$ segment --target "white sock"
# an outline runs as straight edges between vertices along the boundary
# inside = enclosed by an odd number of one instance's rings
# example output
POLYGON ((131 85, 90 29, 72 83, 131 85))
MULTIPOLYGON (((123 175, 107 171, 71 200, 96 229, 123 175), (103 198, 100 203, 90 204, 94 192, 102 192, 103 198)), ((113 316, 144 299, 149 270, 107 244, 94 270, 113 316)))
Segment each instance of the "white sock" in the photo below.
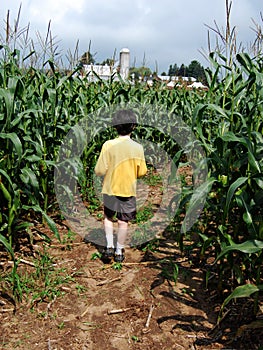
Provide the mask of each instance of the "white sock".
POLYGON ((112 248, 114 247, 113 230, 113 225, 112 221, 111 221, 106 218, 104 220, 104 225, 105 235, 107 243, 107 248, 112 248))
POLYGON ((113 248, 114 246, 113 233, 106 233, 107 247, 108 248, 113 248))
POLYGON ((118 242, 117 241, 116 253, 117 255, 121 255, 122 253, 122 249, 124 249, 124 245, 123 245, 118 242))

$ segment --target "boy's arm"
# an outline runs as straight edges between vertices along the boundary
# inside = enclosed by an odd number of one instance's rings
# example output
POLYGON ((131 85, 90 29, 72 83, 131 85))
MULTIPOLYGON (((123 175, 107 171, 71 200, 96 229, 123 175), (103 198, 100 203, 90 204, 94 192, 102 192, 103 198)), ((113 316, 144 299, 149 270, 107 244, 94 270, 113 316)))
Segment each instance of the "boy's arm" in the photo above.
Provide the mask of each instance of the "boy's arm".
POLYGON ((96 175, 99 176, 104 176, 106 174, 108 167, 105 152, 104 148, 103 146, 97 162, 94 170, 96 175))
POLYGON ((144 155, 144 153, 143 151, 141 157, 141 161, 138 165, 137 170, 137 177, 139 178, 143 176, 147 173, 147 168, 144 155))
POLYGON ((147 169, 145 161, 143 161, 139 164, 141 165, 138 165, 137 177, 139 178, 143 176, 147 173, 147 169))

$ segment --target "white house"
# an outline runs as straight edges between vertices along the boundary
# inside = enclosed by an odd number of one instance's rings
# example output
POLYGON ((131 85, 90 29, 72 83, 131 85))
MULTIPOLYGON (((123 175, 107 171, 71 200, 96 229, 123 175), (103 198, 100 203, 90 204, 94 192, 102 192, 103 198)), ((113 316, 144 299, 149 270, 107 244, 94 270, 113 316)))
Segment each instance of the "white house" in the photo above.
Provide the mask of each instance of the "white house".
POLYGON ((120 55, 119 62, 112 66, 106 65, 96 65, 90 64, 92 65, 86 65, 84 64, 83 68, 85 73, 90 81, 95 81, 99 78, 104 80, 108 80, 109 79, 115 74, 114 79, 117 80, 118 78, 118 74, 120 75, 123 80, 127 80, 129 75, 130 61, 130 53, 129 49, 125 48, 124 48, 120 51, 120 55))
POLYGON ((188 85, 189 88, 202 89, 207 89, 207 86, 206 86, 200 82, 196 82, 198 81, 195 82, 190 85, 188 85))
POLYGON ((195 82, 196 80, 196 78, 192 77, 176 76, 168 76, 158 75, 158 79, 165 82, 171 82, 169 81, 176 82, 180 81, 191 82, 195 82))

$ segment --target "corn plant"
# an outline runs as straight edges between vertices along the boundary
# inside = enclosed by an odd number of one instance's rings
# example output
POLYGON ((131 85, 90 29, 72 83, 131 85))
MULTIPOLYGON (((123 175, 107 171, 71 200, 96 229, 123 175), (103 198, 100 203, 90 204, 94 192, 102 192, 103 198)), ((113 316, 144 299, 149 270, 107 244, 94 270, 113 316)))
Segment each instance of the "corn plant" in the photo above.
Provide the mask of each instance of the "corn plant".
MULTIPOLYGON (((207 153, 211 175, 215 180, 213 190, 215 195, 208 203, 209 210, 217 211, 217 234, 213 236, 201 235, 204 242, 203 253, 212 243, 215 248, 215 256, 223 262, 218 265, 219 285, 230 277, 233 287, 242 285, 248 278, 259 286, 262 279, 262 228, 263 224, 262 217, 263 192, 262 177, 263 166, 262 159, 262 127, 263 123, 262 104, 263 85, 261 57, 256 57, 253 61, 247 54, 243 53, 237 55, 235 62, 232 67, 227 67, 228 73, 221 82, 217 76, 220 65, 217 61, 213 61, 216 67, 215 76, 210 75, 210 89, 208 93, 209 103, 197 105, 194 111, 193 126, 202 141, 207 153), (213 97, 216 103, 210 102, 213 97), (229 267, 226 269, 226 260, 229 267), (254 255, 250 256, 253 250, 254 255)), ((244 285, 244 295, 246 289, 244 285)))
MULTIPOLYGON (((178 126, 178 120, 182 120, 192 131, 201 147, 205 150, 205 159, 209 172, 209 179, 195 192, 192 184, 182 183, 182 193, 178 214, 184 214, 187 206, 194 209, 204 192, 211 188, 201 220, 204 229, 198 231, 201 239, 200 257, 213 254, 215 263, 209 267, 214 271, 219 287, 227 284, 231 292, 223 304, 223 309, 234 297, 246 297, 261 291, 263 258, 262 253, 263 231, 262 211, 263 203, 263 136, 263 78, 262 53, 258 52, 252 56, 247 53, 235 51, 236 36, 227 24, 226 38, 221 35, 223 42, 227 43, 227 52, 211 51, 208 59, 212 67, 207 70, 208 91, 181 89, 168 90, 162 83, 157 83, 151 88, 142 84, 132 85, 122 81, 115 81, 114 76, 108 81, 89 82, 89 77, 79 77, 78 68, 66 74, 57 68, 50 38, 50 27, 46 39, 40 39, 43 47, 48 46, 41 55, 35 56, 33 46, 27 46, 26 51, 20 50, 21 38, 17 27, 7 36, 8 40, 1 43, 0 77, 0 241, 15 262, 13 273, 14 293, 21 294, 17 272, 18 261, 13 250, 14 242, 22 230, 26 230, 31 224, 29 214, 48 224, 59 239, 56 223, 48 215, 56 205, 54 170, 66 180, 61 185, 61 192, 66 204, 72 201, 72 187, 76 192, 80 190, 84 200, 94 208, 98 203, 94 197, 93 178, 94 167, 103 142, 115 136, 107 118, 102 116, 105 110, 110 113, 118 106, 133 106, 142 121, 134 133, 134 137, 157 144, 165 151, 178 167, 187 157, 187 150, 182 150, 171 136, 176 130, 183 139, 184 133, 178 126), (67 140, 81 148, 77 158, 71 152, 70 147, 63 147, 67 155, 61 154, 61 144, 67 134, 67 140), (213 233, 208 232, 208 223, 215 220, 213 233), (83 130, 90 136, 86 145, 83 130), (151 126, 143 124, 144 119, 151 121, 151 126), (26 65, 29 59, 38 65, 26 65), (245 285, 248 278, 254 286, 245 285), (93 116, 98 121, 94 129, 93 116), (148 106, 154 106, 150 112, 148 106)), ((178 242, 181 249, 185 249, 184 240, 192 237, 190 232, 189 237, 181 233, 178 242)), ((176 216, 170 227, 171 232, 176 232, 176 216)), ((153 162, 158 160, 155 153, 149 149, 153 162)), ((28 28, 21 32, 28 35, 28 28)), ((196 164, 197 169, 203 164, 196 164)), ((228 15, 230 9, 227 1, 228 15)), ((25 44, 31 42, 26 38, 25 44)))

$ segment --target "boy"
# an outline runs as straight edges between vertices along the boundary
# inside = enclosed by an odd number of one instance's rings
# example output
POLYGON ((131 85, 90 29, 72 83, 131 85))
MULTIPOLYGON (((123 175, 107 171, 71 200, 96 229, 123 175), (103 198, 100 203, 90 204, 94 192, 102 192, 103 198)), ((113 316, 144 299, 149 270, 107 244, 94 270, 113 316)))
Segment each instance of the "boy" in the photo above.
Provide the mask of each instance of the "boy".
POLYGON ((95 172, 97 176, 104 176, 102 189, 104 208, 104 228, 106 237, 107 245, 103 253, 103 259, 108 260, 114 257, 115 262, 121 262, 125 259, 124 252, 125 241, 127 236, 128 222, 136 218, 136 179, 146 174, 147 170, 144 155, 143 146, 130 138, 131 133, 134 129, 137 122, 135 114, 130 110, 120 110, 114 113, 112 123, 118 134, 117 138, 107 141, 103 144, 99 158, 95 167, 95 172), (114 249, 113 234, 113 219, 116 215, 118 222, 118 229, 116 250, 114 249))

